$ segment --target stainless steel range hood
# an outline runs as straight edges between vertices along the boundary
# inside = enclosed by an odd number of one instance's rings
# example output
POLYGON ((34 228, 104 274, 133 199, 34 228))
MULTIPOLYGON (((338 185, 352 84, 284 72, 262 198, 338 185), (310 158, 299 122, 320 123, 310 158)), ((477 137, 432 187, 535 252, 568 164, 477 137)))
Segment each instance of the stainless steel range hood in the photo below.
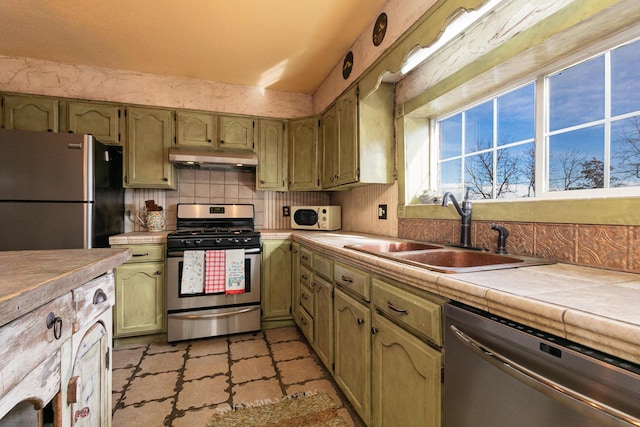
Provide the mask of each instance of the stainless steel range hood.
POLYGON ((177 166, 181 168, 198 169, 210 169, 233 170, 249 172, 255 171, 257 164, 257 155, 253 152, 235 151, 231 152, 227 151, 209 151, 194 149, 171 149, 169 153, 169 161, 177 166))

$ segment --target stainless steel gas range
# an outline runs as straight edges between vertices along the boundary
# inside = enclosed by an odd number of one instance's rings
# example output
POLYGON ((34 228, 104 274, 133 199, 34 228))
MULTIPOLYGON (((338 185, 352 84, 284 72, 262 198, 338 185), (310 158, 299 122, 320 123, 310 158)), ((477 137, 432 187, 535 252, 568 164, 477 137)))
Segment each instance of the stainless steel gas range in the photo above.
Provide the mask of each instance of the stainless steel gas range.
POLYGON ((250 204, 177 204, 177 230, 167 236, 167 325, 169 342, 260 330, 260 291, 261 237, 259 231, 254 229, 254 206, 250 204), (230 267, 229 261, 233 257, 235 264, 230 267))

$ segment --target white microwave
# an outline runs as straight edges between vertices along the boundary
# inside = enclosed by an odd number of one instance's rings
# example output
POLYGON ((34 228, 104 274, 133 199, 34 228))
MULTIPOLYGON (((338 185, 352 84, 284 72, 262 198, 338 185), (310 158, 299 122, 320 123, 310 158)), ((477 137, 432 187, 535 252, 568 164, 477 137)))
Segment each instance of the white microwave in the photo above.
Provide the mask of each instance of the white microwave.
POLYGON ((339 230, 341 227, 341 206, 293 206, 291 209, 291 228, 296 229, 317 230, 328 231, 339 230))

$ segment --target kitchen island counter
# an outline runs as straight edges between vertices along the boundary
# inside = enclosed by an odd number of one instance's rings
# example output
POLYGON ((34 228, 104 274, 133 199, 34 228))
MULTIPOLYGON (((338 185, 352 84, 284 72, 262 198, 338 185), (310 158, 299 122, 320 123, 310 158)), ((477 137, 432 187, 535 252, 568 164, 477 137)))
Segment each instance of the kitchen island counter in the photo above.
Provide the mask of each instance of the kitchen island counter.
POLYGON ((131 257, 131 251, 127 249, 117 249, 101 248, 99 249, 40 250, 32 251, 6 251, 0 252, 0 327, 95 278, 111 270, 131 257))
POLYGON ((490 271, 456 274, 441 273, 349 249, 344 245, 403 240, 398 238, 345 232, 313 232, 296 230, 292 235, 293 239, 311 248, 371 272, 382 275, 447 298, 467 304, 602 351, 636 363, 640 363, 640 313, 637 309, 640 304, 640 275, 561 263, 490 271))

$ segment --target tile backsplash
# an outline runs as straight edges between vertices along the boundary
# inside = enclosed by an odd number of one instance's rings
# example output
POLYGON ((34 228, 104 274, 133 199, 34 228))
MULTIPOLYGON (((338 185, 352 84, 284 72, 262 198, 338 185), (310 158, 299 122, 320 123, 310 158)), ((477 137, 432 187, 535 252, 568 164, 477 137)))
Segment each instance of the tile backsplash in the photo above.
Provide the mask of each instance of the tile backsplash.
MULTIPOLYGON (((506 245, 507 252, 511 254, 543 258, 568 263, 628 272, 640 273, 640 226, 617 225, 568 224, 521 222, 500 222, 509 232, 506 245)), ((399 218, 398 236, 402 238, 429 241, 440 243, 457 243, 459 239, 460 220, 439 220, 399 218)), ((495 251, 497 244, 497 233, 490 228, 492 221, 475 221, 472 225, 472 245, 495 251)))
MULTIPOLYGON (((289 229, 290 218, 282 215, 282 206, 313 205, 322 205, 329 204, 330 197, 328 193, 318 192, 288 192, 256 191, 256 172, 242 172, 215 170, 176 169, 177 180, 178 184, 176 190, 137 189, 127 191, 125 195, 125 204, 132 204, 136 210, 143 209, 145 200, 153 199, 156 203, 164 208, 167 230, 176 230, 176 212, 178 203, 242 203, 253 204, 255 208, 255 227, 261 229, 289 229)), ((125 232, 134 231, 145 231, 144 227, 127 219, 125 226, 125 232)))

